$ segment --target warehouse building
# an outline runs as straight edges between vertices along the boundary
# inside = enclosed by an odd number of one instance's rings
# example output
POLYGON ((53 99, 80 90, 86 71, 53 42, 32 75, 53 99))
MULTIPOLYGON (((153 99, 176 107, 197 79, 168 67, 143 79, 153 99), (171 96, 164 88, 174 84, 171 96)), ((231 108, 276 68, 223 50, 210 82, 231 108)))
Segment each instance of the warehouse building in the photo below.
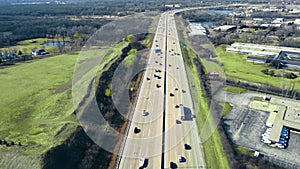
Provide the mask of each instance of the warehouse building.
POLYGON ((293 107, 283 106, 279 106, 277 111, 271 112, 268 119, 266 124, 268 127, 272 127, 272 130, 269 137, 269 140, 275 143, 279 142, 281 134, 283 127, 289 128, 291 130, 300 131, 300 110, 292 108, 293 107))

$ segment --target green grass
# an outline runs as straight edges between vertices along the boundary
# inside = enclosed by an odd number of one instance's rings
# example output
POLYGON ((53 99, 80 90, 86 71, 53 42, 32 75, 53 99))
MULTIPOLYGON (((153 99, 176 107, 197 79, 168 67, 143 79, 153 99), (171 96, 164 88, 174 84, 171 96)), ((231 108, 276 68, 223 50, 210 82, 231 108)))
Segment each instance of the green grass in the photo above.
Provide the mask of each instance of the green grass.
POLYGON ((235 146, 235 149, 240 152, 247 155, 253 156, 254 152, 253 154, 253 151, 250 150, 240 146, 235 146))
MULTIPOLYGON (((186 69, 188 74, 189 84, 196 87, 190 87, 192 90, 192 96, 194 104, 194 111, 196 115, 196 120, 200 133, 201 141, 205 141, 203 144, 204 157, 208 168, 229 169, 230 167, 225 153, 223 147, 222 142, 214 121, 210 113, 210 109, 208 104, 208 100, 203 96, 203 92, 201 86, 200 80, 198 74, 195 64, 193 62, 193 58, 197 57, 191 48, 187 44, 187 48, 182 50, 184 61, 186 65, 186 69)), ((182 22, 177 22, 177 27, 179 30, 183 30, 183 37, 181 38, 187 39, 186 30, 182 22)))
MULTIPOLYGON (((8 50, 16 49, 17 51, 20 50, 23 52, 23 55, 31 55, 31 51, 35 48, 39 49, 43 48, 48 52, 51 54, 52 53, 57 53, 59 52, 58 47, 54 46, 47 46, 43 47, 40 45, 46 42, 51 40, 47 38, 38 38, 36 39, 25 40, 18 43, 17 45, 9 47, 3 48, 0 49, 0 51, 3 50, 3 51, 8 50), (25 52, 26 49, 26 54, 25 52)), ((65 47, 68 48, 70 47, 65 47)), ((54 41, 56 41, 55 39, 54 41)))
POLYGON ((261 97, 254 97, 253 100, 258 101, 263 101, 263 98, 261 97))
POLYGON ((74 109, 71 99, 71 80, 74 67, 77 58, 77 54, 66 54, 34 61, 30 63, 24 63, 9 67, 0 70, 0 85, 1 91, 0 96, 1 100, 0 105, 0 111, 2 115, 0 119, 0 123, 1 127, 0 132, 0 138, 12 141, 19 142, 29 147, 24 147, 25 152, 34 156, 44 152, 55 145, 63 141, 70 133, 70 129, 77 125, 76 117, 72 115, 74 109), (67 130, 66 130, 59 135, 55 136, 64 124, 68 124, 67 130))
POLYGON ((239 94, 247 92, 251 92, 250 91, 246 89, 233 86, 231 86, 227 85, 224 89, 226 91, 230 93, 239 94))
POLYGON ((204 68, 205 66, 206 73, 211 72, 219 72, 220 76, 221 77, 225 78, 225 73, 222 67, 218 64, 214 62, 204 59, 201 58, 201 63, 202 61, 204 68))
MULTIPOLYGON (((1 118, 0 119, 0 139, 4 139, 8 141, 20 142, 24 145, 21 150, 0 146, 1 155, 6 152, 12 153, 16 150, 16 155, 18 150, 27 157, 33 158, 35 163, 33 168, 40 168, 40 156, 51 148, 61 144, 74 130, 79 124, 75 115, 73 115, 74 109, 72 97, 72 80, 74 69, 76 62, 80 64, 92 62, 99 56, 105 56, 101 65, 98 65, 88 70, 81 76, 81 80, 76 82, 75 86, 82 86, 82 91, 88 91, 84 79, 88 79, 92 75, 97 75, 95 84, 97 84, 100 76, 103 71, 107 70, 112 63, 122 54, 121 50, 129 44, 127 40, 116 44, 112 49, 107 49, 82 51, 78 60, 78 53, 70 54, 65 54, 32 61, 25 63, 17 63, 16 65, 0 69, 0 86, 1 90, 0 95, 1 100, 0 105, 1 118), (61 128, 67 124, 66 129, 60 132, 61 128)), ((9 155, 4 159, 9 161, 9 155)), ((2 165, 0 159, 0 166, 2 165)))
POLYGON ((283 78, 273 77, 260 72, 265 69, 271 68, 270 66, 266 65, 249 62, 246 61, 247 55, 235 53, 227 52, 220 46, 216 47, 216 52, 224 66, 224 69, 226 73, 226 77, 231 79, 245 81, 255 83, 264 84, 268 84, 276 87, 283 88, 288 88, 290 83, 294 81, 296 82, 295 89, 300 89, 300 78, 295 79, 295 80, 291 80, 283 78))
POLYGON ((224 105, 222 116, 223 117, 224 117, 232 110, 233 106, 229 103, 226 102, 224 105))
POLYGON ((137 50, 135 49, 131 49, 128 53, 124 60, 124 64, 126 68, 128 68, 133 65, 134 62, 136 58, 136 55, 135 54, 137 50))

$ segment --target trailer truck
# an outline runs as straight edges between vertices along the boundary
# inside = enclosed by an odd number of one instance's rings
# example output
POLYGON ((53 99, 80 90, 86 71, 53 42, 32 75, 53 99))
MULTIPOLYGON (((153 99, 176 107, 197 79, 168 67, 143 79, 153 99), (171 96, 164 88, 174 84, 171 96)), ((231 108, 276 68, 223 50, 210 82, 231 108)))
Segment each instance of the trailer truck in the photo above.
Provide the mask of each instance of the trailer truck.
POLYGON ((185 120, 185 116, 184 107, 181 103, 179 107, 180 108, 180 112, 181 120, 185 120))

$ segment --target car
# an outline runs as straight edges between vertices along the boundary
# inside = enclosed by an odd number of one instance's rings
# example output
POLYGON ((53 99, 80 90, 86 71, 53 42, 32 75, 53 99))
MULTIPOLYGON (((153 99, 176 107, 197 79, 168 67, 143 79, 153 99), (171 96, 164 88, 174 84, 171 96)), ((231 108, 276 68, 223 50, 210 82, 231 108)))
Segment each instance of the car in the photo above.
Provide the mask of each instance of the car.
POLYGON ((185 162, 185 158, 181 155, 178 155, 177 158, 178 158, 178 162, 181 162, 179 163, 184 162, 185 162))
POLYGON ((156 83, 156 87, 159 88, 162 86, 158 84, 157 85, 156 83))
POLYGON ((169 68, 170 67, 173 65, 169 64, 169 68))
POLYGON ((177 164, 173 162, 170 162, 170 167, 171 169, 175 169, 178 168, 177 164))
POLYGON ((158 61, 155 61, 155 63, 158 63, 158 61))
POLYGON ((155 72, 161 72, 161 70, 159 69, 155 69, 155 72))
POLYGON ((134 128, 134 133, 136 134, 140 132, 142 130, 137 127, 134 128))
POLYGON ((140 158, 139 161, 139 169, 147 168, 149 161, 147 158, 140 158))
POLYGON ((147 116, 149 113, 145 110, 143 110, 142 114, 143 116, 147 116))
POLYGON ((150 80, 150 78, 148 77, 145 79, 150 80))
POLYGON ((179 105, 175 105, 175 108, 179 108, 179 105))
POLYGON ((192 147, 188 144, 184 144, 184 149, 186 150, 190 150, 191 148, 192 147))
POLYGON ((181 121, 176 119, 176 124, 181 124, 182 122, 181 121))
POLYGON ((179 67, 175 68, 178 69, 179 69, 179 67))
POLYGON ((186 91, 184 90, 182 90, 182 93, 186 93, 186 91))
POLYGON ((172 93, 170 93, 170 97, 176 96, 172 93))
POLYGON ((175 88, 175 91, 178 91, 178 88, 175 88))
POLYGON ((157 79, 161 79, 161 76, 157 76, 157 79))
POLYGON ((157 76, 156 74, 153 75, 155 79, 157 76))

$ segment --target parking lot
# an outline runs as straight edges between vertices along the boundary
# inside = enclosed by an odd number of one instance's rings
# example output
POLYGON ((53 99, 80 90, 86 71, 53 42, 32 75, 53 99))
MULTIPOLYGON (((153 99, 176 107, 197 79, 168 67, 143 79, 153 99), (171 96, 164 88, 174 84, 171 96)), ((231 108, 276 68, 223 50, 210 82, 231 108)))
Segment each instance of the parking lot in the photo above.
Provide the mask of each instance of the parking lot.
POLYGON ((289 141, 287 149, 280 149, 271 147, 261 141, 261 135, 265 132, 267 128, 265 124, 270 113, 266 112, 257 110, 249 109, 245 103, 250 103, 252 97, 260 95, 258 94, 249 93, 239 94, 228 94, 225 98, 223 92, 222 96, 218 98, 231 103, 235 105, 231 112, 224 118, 225 129, 232 140, 235 144, 242 146, 255 151, 259 151, 265 158, 274 163, 287 168, 300 168, 300 161, 297 159, 300 159, 300 148, 299 144, 300 140, 300 134, 298 134, 291 132, 289 141))

